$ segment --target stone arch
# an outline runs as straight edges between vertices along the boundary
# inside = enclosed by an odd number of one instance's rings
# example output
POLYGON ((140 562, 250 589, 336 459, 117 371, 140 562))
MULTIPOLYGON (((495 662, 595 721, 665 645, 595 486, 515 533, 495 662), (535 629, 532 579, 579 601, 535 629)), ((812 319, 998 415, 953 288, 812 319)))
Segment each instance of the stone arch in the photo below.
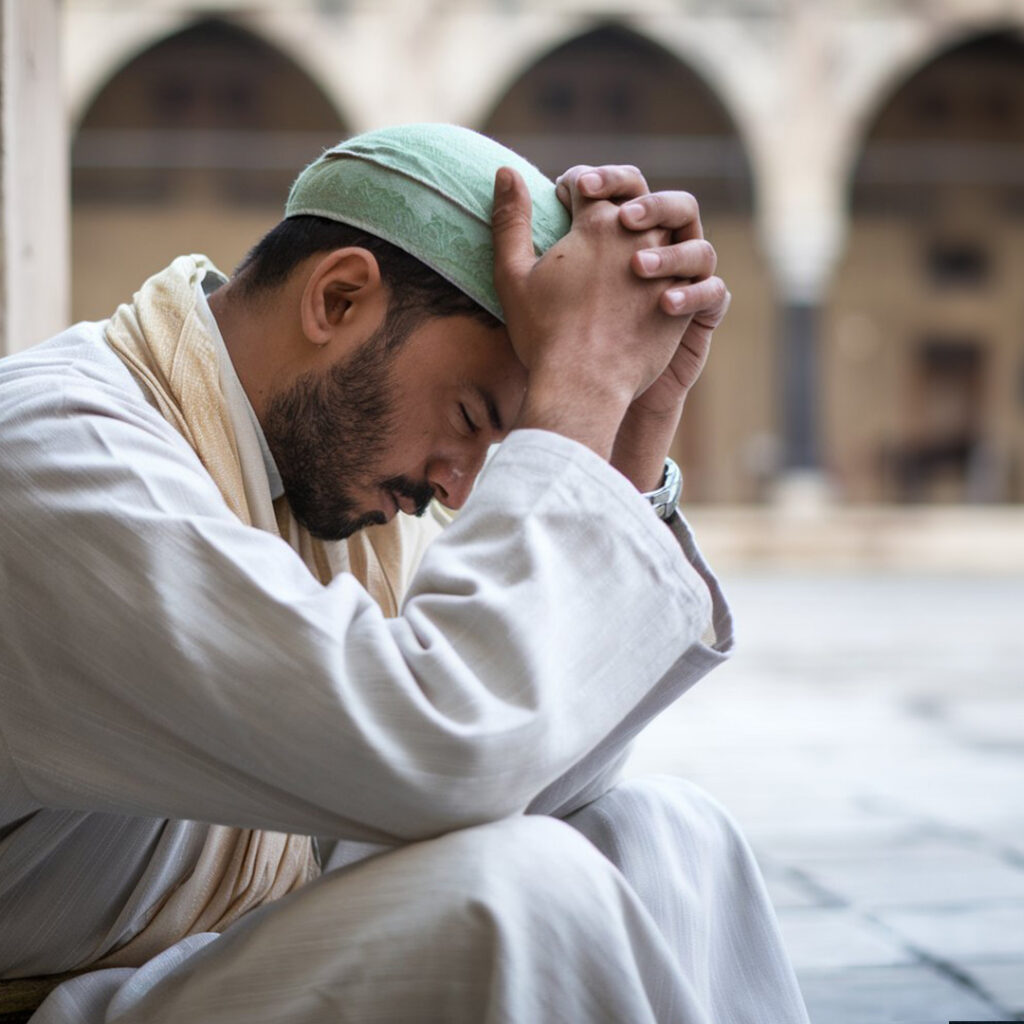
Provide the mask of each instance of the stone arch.
POLYGON ((229 270, 259 235, 279 219, 288 188, 299 168, 345 134, 345 127, 329 97, 287 55, 255 34, 221 19, 208 19, 192 23, 140 51, 97 91, 80 121, 72 147, 72 209, 73 315, 103 316, 140 283, 140 268, 153 273, 181 251, 204 251, 229 270))
POLYGON ((484 128, 501 136, 548 171, 562 166, 569 160, 641 164, 655 188, 662 182, 676 184, 682 175, 695 180, 694 191, 701 191, 705 206, 721 204, 748 211, 752 204, 752 179, 748 158, 733 119, 705 79, 674 54, 634 30, 610 22, 573 36, 555 45, 509 82, 483 122, 484 128), (689 98, 686 105, 677 103, 680 92, 689 98))
POLYGON ((685 468, 689 500, 748 500, 758 497, 774 469, 762 457, 776 431, 771 337, 762 327, 774 319, 774 303, 769 275, 756 255, 758 248, 752 217, 754 186, 748 156, 731 115, 705 79, 674 54, 632 30, 614 23, 601 25, 557 44, 511 81, 480 127, 522 153, 552 176, 574 163, 635 163, 646 172, 651 188, 686 189, 698 196, 707 233, 719 251, 721 272, 728 279, 736 299, 702 383, 691 397, 674 450, 685 468))
POLYGON ((1024 9, 1015 16, 1009 11, 996 23, 986 14, 963 14, 920 23, 912 33, 897 34, 889 42, 887 55, 876 61, 866 62, 859 86, 851 92, 851 115, 845 149, 849 156, 849 171, 851 175, 862 147, 883 109, 917 74, 956 50, 987 37, 1024 35, 1024 9))
POLYGON ((1024 493, 1024 359, 1019 349, 1019 277, 1024 258, 1024 42, 1019 29, 999 28, 954 39, 903 78, 877 107, 865 130, 849 178, 850 228, 847 247, 831 292, 824 329, 825 438, 831 467, 844 493, 855 500, 1020 500, 1024 493))

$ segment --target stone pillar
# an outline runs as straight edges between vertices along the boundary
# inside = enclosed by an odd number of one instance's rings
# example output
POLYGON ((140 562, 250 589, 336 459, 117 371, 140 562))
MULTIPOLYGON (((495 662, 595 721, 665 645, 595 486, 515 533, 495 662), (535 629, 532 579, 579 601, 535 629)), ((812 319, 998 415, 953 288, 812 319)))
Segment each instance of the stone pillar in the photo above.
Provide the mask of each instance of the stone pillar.
POLYGON ((781 309, 780 340, 781 368, 783 377, 781 391, 783 405, 782 418, 785 469, 791 472, 817 471, 821 461, 818 406, 818 395, 820 388, 818 345, 820 306, 816 301, 806 302, 788 300, 781 309))
POLYGON ((758 136, 758 163, 761 175, 762 195, 759 211, 759 227, 778 287, 780 304, 777 357, 783 468, 779 499, 819 500, 827 494, 819 413, 822 391, 819 330, 823 303, 842 248, 847 226, 844 190, 845 119, 839 116, 835 69, 837 42, 829 16, 808 3, 788 5, 781 40, 786 56, 780 65, 775 117, 760 120, 773 128, 758 136))
POLYGON ((69 203, 68 132, 60 75, 60 0, 0 0, 0 109, 2 132, 0 147, 0 242, 0 354, 7 354, 26 347, 64 328, 69 318, 69 203))

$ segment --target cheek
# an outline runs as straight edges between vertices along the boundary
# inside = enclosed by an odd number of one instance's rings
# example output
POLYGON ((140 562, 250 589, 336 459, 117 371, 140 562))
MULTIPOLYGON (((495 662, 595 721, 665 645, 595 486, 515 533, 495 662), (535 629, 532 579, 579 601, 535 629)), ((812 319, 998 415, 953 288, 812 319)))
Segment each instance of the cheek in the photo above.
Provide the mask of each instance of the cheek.
POLYGON ((412 468, 422 466, 431 450, 432 440, 437 434, 437 427, 432 419, 428 419, 428 415, 422 403, 410 403, 396 408, 395 416, 385 433, 386 447, 383 454, 384 464, 407 474, 412 468))

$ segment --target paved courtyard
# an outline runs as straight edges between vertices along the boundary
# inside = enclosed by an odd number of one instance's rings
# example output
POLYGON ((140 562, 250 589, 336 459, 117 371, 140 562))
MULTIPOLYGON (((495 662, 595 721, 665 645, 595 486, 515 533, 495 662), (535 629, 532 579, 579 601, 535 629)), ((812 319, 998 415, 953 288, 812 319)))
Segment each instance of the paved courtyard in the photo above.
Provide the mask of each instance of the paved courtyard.
POLYGON ((729 807, 752 841, 766 875, 814 1024, 932 1024, 954 1020, 1024 1020, 1024 576, 738 575, 724 580, 738 621, 739 647, 733 661, 701 683, 639 738, 630 771, 680 773, 701 784, 729 807))

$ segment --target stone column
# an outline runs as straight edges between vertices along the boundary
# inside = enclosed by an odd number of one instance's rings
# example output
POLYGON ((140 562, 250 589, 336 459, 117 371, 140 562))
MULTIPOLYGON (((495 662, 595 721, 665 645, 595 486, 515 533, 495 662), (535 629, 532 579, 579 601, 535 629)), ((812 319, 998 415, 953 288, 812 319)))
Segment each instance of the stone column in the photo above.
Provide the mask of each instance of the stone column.
POLYGON ((783 379, 781 390, 783 406, 782 423, 786 470, 793 472, 816 471, 820 465, 822 452, 819 434, 818 395, 820 372, 818 352, 818 329, 821 309, 816 301, 804 302, 788 299, 781 310, 780 344, 783 379))
POLYGON ((0 0, 0 107, 2 130, 0 161, 0 354, 7 354, 26 347, 64 328, 69 318, 69 204, 68 129, 60 76, 60 0, 0 0))
POLYGON ((841 251, 846 230, 844 145, 846 126, 836 92, 837 41, 833 24, 815 5, 796 3, 787 6, 781 40, 786 55, 781 64, 774 117, 761 119, 774 129, 758 138, 762 193, 758 224, 779 291, 778 350, 780 416, 783 450, 783 473, 779 490, 779 498, 820 499, 827 494, 819 413, 822 391, 819 330, 822 306, 841 251))

